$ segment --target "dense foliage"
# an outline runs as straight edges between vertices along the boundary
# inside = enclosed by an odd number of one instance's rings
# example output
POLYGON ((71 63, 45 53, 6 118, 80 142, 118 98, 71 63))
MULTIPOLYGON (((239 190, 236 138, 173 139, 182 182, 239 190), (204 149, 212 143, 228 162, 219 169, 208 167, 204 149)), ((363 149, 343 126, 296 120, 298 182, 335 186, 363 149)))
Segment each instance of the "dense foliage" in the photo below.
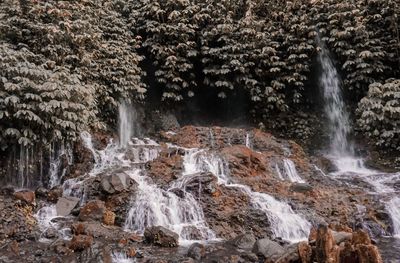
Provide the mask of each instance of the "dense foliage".
POLYGON ((379 146, 384 146, 387 148, 400 151, 400 79, 390 79, 383 83, 374 83, 369 86, 368 94, 362 99, 358 105, 358 112, 360 116, 358 123, 361 130, 379 146))
MULTIPOLYGON (((306 111, 314 106, 313 96, 317 88, 312 82, 320 41, 325 42, 333 55, 342 74, 344 86, 353 106, 361 100, 359 106, 361 127, 381 146, 396 145, 398 136, 371 136, 382 129, 382 119, 378 122, 361 112, 369 108, 367 101, 378 98, 386 98, 385 91, 371 93, 371 89, 391 78, 398 78, 400 69, 399 2, 394 0, 312 0, 289 1, 275 0, 218 0, 176 0, 84 1, 25 1, 5 0, 0 5, 0 45, 1 49, 0 71, 3 77, 0 84, 1 140, 8 143, 11 137, 23 144, 40 139, 64 138, 72 139, 78 131, 101 124, 113 122, 116 105, 121 98, 138 102, 143 100, 150 89, 157 89, 158 99, 169 106, 181 103, 189 98, 207 92, 214 94, 221 100, 228 100, 238 89, 252 102, 251 113, 257 123, 264 122, 267 127, 279 127, 293 136, 308 137, 312 135, 309 118, 301 114, 298 121, 287 120, 275 123, 276 116, 306 111), (60 94, 53 98, 59 102, 52 110, 42 111, 42 104, 56 104, 42 91, 50 87, 60 94), (78 107, 63 109, 69 103, 78 107)), ((398 114, 388 118, 388 123, 397 123, 398 114)))

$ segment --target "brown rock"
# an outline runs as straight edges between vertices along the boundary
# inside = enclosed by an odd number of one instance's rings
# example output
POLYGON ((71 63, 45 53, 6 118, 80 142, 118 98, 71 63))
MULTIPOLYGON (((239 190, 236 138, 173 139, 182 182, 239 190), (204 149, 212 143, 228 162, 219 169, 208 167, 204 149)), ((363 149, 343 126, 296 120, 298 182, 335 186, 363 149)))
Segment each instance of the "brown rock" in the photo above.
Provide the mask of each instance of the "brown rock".
POLYGON ((14 242, 13 240, 9 246, 10 250, 16 255, 19 255, 19 246, 18 242, 14 240, 14 242))
POLYGON ((34 205, 36 204, 35 200, 36 201, 35 193, 32 191, 19 191, 14 193, 14 197, 19 200, 26 202, 28 204, 34 205))
POLYGON ((69 248, 75 251, 81 251, 90 248, 93 243, 93 238, 92 236, 82 235, 74 235, 72 239, 69 244, 69 248))
POLYGON ((89 220, 97 221, 101 221, 103 218, 104 213, 106 210, 105 204, 103 201, 97 200, 93 200, 88 203, 83 207, 80 210, 79 217, 78 217, 80 221, 91 221, 89 220))
POLYGON ((317 231, 316 248, 316 258, 318 262, 340 263, 339 262, 339 247, 337 246, 333 236, 332 231, 328 228, 329 227, 324 225, 320 225, 317 231))
POLYGON ((312 228, 311 228, 308 240, 311 241, 315 241, 317 239, 317 235, 318 233, 316 228, 314 227, 312 228))
POLYGON ((58 187, 56 188, 54 188, 49 191, 47 195, 47 201, 54 203, 56 203, 60 197, 62 197, 63 192, 62 188, 58 187))
POLYGON ((178 242, 179 237, 176 233, 165 228, 161 226, 153 226, 155 227, 146 228, 145 233, 144 231, 144 236, 147 242, 160 246, 165 247, 177 247, 179 243, 178 242))
POLYGON ((362 245, 360 244, 366 245, 370 245, 371 243, 371 241, 369 235, 365 231, 360 229, 353 233, 352 241, 354 245, 362 245))
POLYGON ((129 247, 126 252, 127 256, 131 258, 135 257, 137 253, 136 249, 133 247, 129 247))
POLYGON ((107 210, 106 210, 103 215, 103 223, 106 225, 114 225, 115 221, 115 218, 116 216, 114 212, 107 210))
POLYGON ((359 244, 360 245, 356 245, 356 249, 359 260, 359 263, 383 263, 382 259, 377 247, 373 245, 369 245, 359 244))
POLYGON ((72 224, 71 229, 71 230, 74 235, 83 235, 87 234, 85 225, 81 223, 74 223, 76 224, 72 224))
POLYGON ((312 249, 310 245, 307 242, 303 241, 298 244, 298 251, 300 259, 302 263, 306 263, 311 262, 312 253, 312 249))
POLYGON ((350 242, 345 242, 343 246, 341 246, 340 257, 340 263, 351 263, 358 262, 358 256, 350 242))

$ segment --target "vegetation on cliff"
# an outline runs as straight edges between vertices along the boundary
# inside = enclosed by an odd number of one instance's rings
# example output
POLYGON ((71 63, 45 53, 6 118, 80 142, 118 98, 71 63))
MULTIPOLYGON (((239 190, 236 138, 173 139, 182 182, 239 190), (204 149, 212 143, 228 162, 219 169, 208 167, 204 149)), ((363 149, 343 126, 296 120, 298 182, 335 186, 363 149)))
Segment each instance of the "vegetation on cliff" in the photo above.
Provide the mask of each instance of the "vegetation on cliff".
POLYGON ((215 94, 220 100, 229 100, 239 89, 251 103, 251 113, 257 123, 264 122, 267 126, 285 128, 292 137, 307 137, 312 135, 310 116, 282 123, 274 117, 280 114, 306 111, 314 106, 316 85, 312 74, 318 67, 315 61, 321 40, 327 45, 334 57, 343 79, 343 86, 353 109, 358 106, 357 115, 359 127, 377 145, 387 147, 398 145, 398 105, 393 101, 399 98, 400 88, 392 78, 398 78, 400 67, 399 4, 394 0, 352 1, 337 0, 315 1, 268 1, 264 0, 222 1, 205 0, 197 1, 182 0, 98 1, 27 1, 4 0, 0 6, 0 74, 0 120, 1 130, 0 139, 3 148, 15 143, 30 144, 40 140, 73 139, 79 131, 114 123, 116 106, 120 97, 140 103, 154 89, 159 96, 155 99, 169 107, 182 104, 188 99, 203 93, 215 94), (386 103, 384 109, 391 114, 380 114, 370 101, 378 98, 386 103))

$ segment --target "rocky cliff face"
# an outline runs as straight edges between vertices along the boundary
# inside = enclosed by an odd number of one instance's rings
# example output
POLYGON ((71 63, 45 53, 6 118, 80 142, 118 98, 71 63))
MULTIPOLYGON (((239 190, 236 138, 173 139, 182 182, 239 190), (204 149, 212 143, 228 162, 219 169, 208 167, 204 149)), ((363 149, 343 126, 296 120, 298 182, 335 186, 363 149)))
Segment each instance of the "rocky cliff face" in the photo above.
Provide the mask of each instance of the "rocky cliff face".
POLYGON ((308 157, 299 145, 292 141, 280 140, 269 134, 256 129, 248 130, 231 128, 187 126, 173 131, 160 132, 154 142, 149 140, 134 141, 123 152, 105 152, 101 160, 94 158, 96 173, 87 169, 93 159, 87 151, 79 155, 71 169, 71 178, 63 178, 65 184, 50 190, 40 188, 34 193, 20 193, 2 192, 3 207, 0 216, 0 262, 118 262, 129 262, 134 259, 138 262, 369 262, 383 262, 373 239, 389 230, 391 223, 378 201, 362 188, 362 182, 351 182, 361 187, 349 187, 346 183, 326 176, 314 166, 315 161, 308 157), (43 215, 43 208, 56 206, 55 215, 43 215), (106 156, 116 158, 102 166, 96 165, 106 156), (176 215, 179 219, 175 219, 173 209, 185 212, 176 215), (165 204, 160 210, 151 206, 165 204), (366 208, 360 212, 360 205, 366 208), (210 242, 199 244, 206 239, 210 242), (303 240, 298 242, 296 236, 303 240))

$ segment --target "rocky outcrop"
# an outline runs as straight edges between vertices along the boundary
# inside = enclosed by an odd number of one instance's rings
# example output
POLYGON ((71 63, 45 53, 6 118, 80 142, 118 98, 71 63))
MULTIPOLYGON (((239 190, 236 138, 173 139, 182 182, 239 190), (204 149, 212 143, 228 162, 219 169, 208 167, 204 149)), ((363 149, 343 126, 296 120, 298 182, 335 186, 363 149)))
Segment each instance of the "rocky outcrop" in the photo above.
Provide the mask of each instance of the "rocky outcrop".
POLYGON ((76 251, 81 251, 87 249, 91 247, 94 241, 94 240, 92 236, 82 235, 75 235, 70 242, 69 247, 71 250, 76 251))
POLYGON ((328 226, 319 226, 315 243, 315 247, 313 247, 316 262, 325 262, 340 263, 344 262, 367 263, 383 263, 382 259, 377 247, 371 243, 369 235, 364 230, 357 230, 356 232, 344 234, 345 233, 335 234, 328 226))
POLYGON ((163 227, 159 226, 155 226, 155 227, 146 228, 144 235, 146 241, 155 245, 163 247, 174 247, 178 246, 179 242, 178 243, 179 235, 163 227))
POLYGON ((60 216, 66 216, 70 214, 72 210, 76 207, 79 202, 79 198, 71 197, 62 197, 58 199, 56 206, 57 215, 60 216))
POLYGON ((101 221, 103 218, 104 214, 106 210, 105 203, 102 201, 98 200, 94 200, 89 202, 85 205, 85 206, 80 209, 80 212, 78 217, 80 221, 91 221, 89 220, 97 221, 101 221))
POLYGON ((279 244, 267 238, 263 238, 256 241, 253 248, 253 252, 257 255, 273 261, 277 260, 285 251, 283 247, 279 244))
POLYGON ((14 197, 19 200, 23 201, 28 204, 31 205, 36 205, 36 197, 35 192, 31 191, 19 191, 14 193, 14 197))

